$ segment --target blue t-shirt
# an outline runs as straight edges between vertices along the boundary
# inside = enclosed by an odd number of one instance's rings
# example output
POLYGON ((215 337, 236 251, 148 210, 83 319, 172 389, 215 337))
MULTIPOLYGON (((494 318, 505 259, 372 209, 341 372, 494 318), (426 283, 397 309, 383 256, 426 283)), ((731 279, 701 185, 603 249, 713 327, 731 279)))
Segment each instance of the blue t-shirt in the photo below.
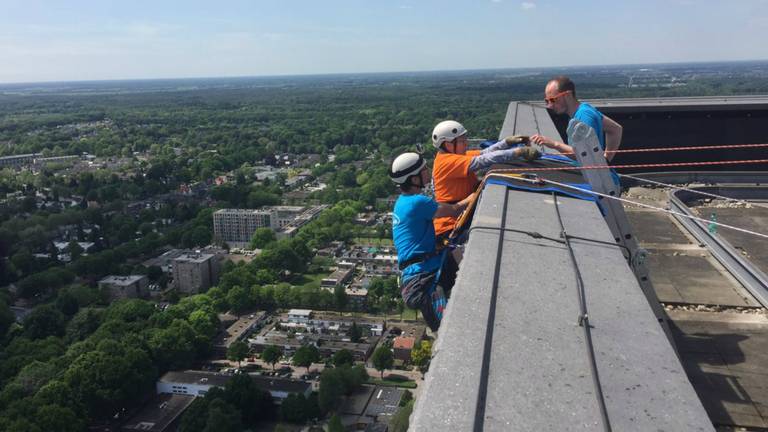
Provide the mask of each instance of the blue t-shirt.
MULTIPOLYGON (((395 203, 393 211, 393 239, 398 255, 398 262, 403 262, 419 255, 434 252, 436 245, 433 217, 439 206, 436 201, 424 195, 418 194, 401 195, 395 203)), ((404 282, 417 273, 436 271, 440 266, 440 257, 439 255, 422 262, 411 265, 402 271, 401 278, 404 282)))
MULTIPOLYGON (((591 127, 595 132, 598 138, 600 147, 603 151, 606 148, 605 139, 603 131, 603 115, 594 107, 587 103, 581 102, 578 108, 574 114, 573 119, 577 120, 591 127)), ((618 176, 615 171, 611 168, 610 173, 615 184, 619 185, 620 181, 618 176)))

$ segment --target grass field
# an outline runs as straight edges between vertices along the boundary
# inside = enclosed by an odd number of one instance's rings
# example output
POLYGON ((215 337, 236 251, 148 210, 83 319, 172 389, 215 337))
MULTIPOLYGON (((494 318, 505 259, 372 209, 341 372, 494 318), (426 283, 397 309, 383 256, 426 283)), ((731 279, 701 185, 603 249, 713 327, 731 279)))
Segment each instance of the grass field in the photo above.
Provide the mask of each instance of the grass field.
POLYGON ((330 275, 330 273, 326 272, 320 272, 322 273, 305 274, 299 275, 295 277, 290 281, 293 286, 305 287, 309 287, 320 288, 320 283, 322 279, 330 275))
POLYGON ((392 240, 389 238, 382 239, 378 238, 359 237, 355 237, 353 240, 354 244, 360 246, 366 246, 370 245, 377 246, 392 246, 393 244, 392 240))
POLYGON ((409 380, 398 380, 382 379, 370 377, 367 383, 383 386, 394 387, 398 387, 411 389, 415 389, 417 386, 416 382, 409 380))

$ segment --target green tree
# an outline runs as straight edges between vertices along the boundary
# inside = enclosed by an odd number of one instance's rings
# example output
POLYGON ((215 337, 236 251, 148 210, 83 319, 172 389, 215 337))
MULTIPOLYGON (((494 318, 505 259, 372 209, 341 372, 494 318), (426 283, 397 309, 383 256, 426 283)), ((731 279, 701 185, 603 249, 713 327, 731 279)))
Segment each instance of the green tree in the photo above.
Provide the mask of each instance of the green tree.
POLYGON ((58 309, 64 314, 68 316, 74 315, 79 309, 79 303, 76 297, 68 290, 64 289, 60 290, 57 296, 55 304, 58 309))
POLYGON ((317 406, 317 400, 313 397, 307 398, 302 394, 290 394, 283 402, 280 407, 280 418, 285 421, 298 424, 304 423, 308 420, 320 416, 317 406))
POLYGON ((243 425, 253 425, 259 421, 270 420, 274 417, 275 411, 275 407, 270 393, 257 387, 253 379, 248 374, 236 374, 226 384, 224 390, 224 399, 241 412, 243 425))
POLYGON ((76 432, 85 430, 86 426, 85 420, 79 417, 71 409, 57 405, 44 405, 38 409, 35 420, 38 426, 44 431, 76 432))
POLYGON ((341 283, 334 288, 334 299, 337 310, 341 311, 345 310, 348 303, 348 299, 345 288, 341 283))
POLYGON ((250 350, 250 349, 247 343, 242 341, 236 341, 230 345, 227 351, 227 358, 232 361, 237 361, 239 367, 242 360, 246 358, 250 350))
POLYGON ((414 402, 410 400, 410 402, 400 409, 397 412, 391 419, 389 423, 389 430, 393 432, 407 432, 409 427, 409 419, 413 409, 414 402))
POLYGON ((62 336, 64 333, 66 318, 55 306, 49 304, 36 307, 24 321, 25 334, 32 339, 41 339, 50 336, 62 336))
POLYGON ((294 365, 307 368, 307 374, 312 363, 319 361, 321 357, 317 348, 313 345, 305 345, 296 350, 293 356, 292 360, 294 365))
POLYGON ((249 291, 242 287, 238 285, 232 287, 229 291, 226 296, 228 305, 235 314, 239 317, 241 313, 247 310, 250 306, 250 298, 249 291))
POLYGON ((318 400, 320 409, 326 412, 332 411, 338 404, 341 397, 346 391, 341 369, 335 368, 333 369, 327 369, 323 371, 320 378, 320 382, 318 400))
POLYGON ((351 342, 355 343, 359 342, 362 336, 362 331, 358 325, 353 320, 353 322, 348 331, 347 334, 350 338, 351 342))
POLYGON ((250 248, 261 249, 268 247, 272 243, 276 242, 276 236, 274 231, 270 228, 266 227, 256 229, 251 239, 250 248))
POLYGON ((275 365, 279 360, 282 355, 282 350, 278 347, 274 345, 269 345, 262 351, 261 355, 261 359, 265 362, 272 365, 274 372, 275 365))
POLYGON ((344 432, 345 430, 341 421, 341 419, 338 415, 334 414, 329 421, 328 426, 328 432, 344 432))
POLYGON ((81 256, 84 251, 84 249, 80 246, 78 242, 77 242, 73 240, 71 241, 70 241, 66 249, 70 256, 73 261, 77 259, 81 256))
POLYGON ((411 358, 412 364, 419 368, 422 373, 426 372, 428 366, 431 359, 431 352, 432 346, 431 341, 423 340, 418 347, 414 348, 411 352, 411 358))
POLYGON ((354 357, 350 350, 342 349, 333 354, 332 358, 332 362, 334 366, 339 367, 345 365, 353 365, 354 361, 354 357))
POLYGON ((391 349, 385 346, 381 346, 374 351, 374 352, 371 360, 375 368, 380 371, 382 380, 383 378, 383 372, 388 369, 391 369, 394 364, 394 357, 391 349))
POLYGON ((164 273, 161 267, 154 265, 147 268, 147 276, 149 280, 153 282, 157 282, 163 275, 164 277, 164 273))
POLYGON ((5 301, 0 297, 0 340, 2 340, 5 335, 10 327, 15 321, 15 316, 5 301))
POLYGON ((241 414, 235 407, 223 400, 217 398, 210 402, 208 409, 208 414, 206 424, 202 432, 238 432, 242 431, 241 414))

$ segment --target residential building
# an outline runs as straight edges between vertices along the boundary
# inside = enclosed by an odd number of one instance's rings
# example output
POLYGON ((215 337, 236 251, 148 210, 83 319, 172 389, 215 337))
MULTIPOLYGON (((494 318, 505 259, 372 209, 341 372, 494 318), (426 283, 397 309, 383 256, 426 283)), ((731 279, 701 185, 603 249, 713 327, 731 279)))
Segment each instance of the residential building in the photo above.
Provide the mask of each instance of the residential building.
POLYGON ((398 336, 393 341, 393 346, 394 358, 401 361, 405 362, 409 362, 411 358, 411 352, 413 349, 416 341, 414 337, 406 336, 398 336))
POLYGON ((8 156, 0 157, 0 168, 11 167, 20 167, 24 165, 28 165, 33 163, 35 159, 42 155, 39 153, 34 153, 32 154, 25 154, 8 156))
POLYGON ((321 288, 330 289, 332 290, 338 286, 342 286, 351 280, 354 274, 355 270, 354 264, 350 265, 338 265, 337 269, 333 273, 327 277, 322 279, 320 284, 321 288))
POLYGON ((129 298, 143 298, 147 297, 149 293, 148 289, 149 279, 143 275, 132 275, 128 276, 109 276, 105 277, 98 282, 99 287, 103 292, 107 292, 111 301, 129 298))
POLYGON ((309 323, 309 322, 312 317, 313 311, 305 309, 291 309, 288 313, 288 322, 295 323, 305 324, 309 323))
POLYGON ((148 432, 160 432, 173 431, 177 429, 182 414, 191 404, 196 397, 190 395, 174 394, 158 394, 138 412, 134 415, 122 426, 121 431, 126 432, 133 432, 137 431, 148 432))
MULTIPOLYGON (((198 371, 170 371, 161 377, 156 384, 156 390, 158 394, 174 394, 196 396, 203 396, 214 387, 224 387, 228 381, 232 379, 233 375, 198 371)), ((273 377, 265 377, 258 375, 248 375, 260 389, 267 390, 279 405, 289 394, 302 394, 307 398, 312 390, 311 384, 307 382, 273 377)))
POLYGON ((220 256, 216 254, 192 252, 188 252, 176 257, 172 262, 172 268, 175 287, 182 293, 194 294, 206 290, 217 283, 220 270, 220 256))
POLYGON ((240 318, 233 323, 224 331, 220 333, 214 341, 213 346, 214 350, 220 355, 225 355, 228 348, 236 341, 242 340, 262 325, 267 318, 266 312, 259 312, 244 316, 240 318))
POLYGON ((241 209, 222 209, 217 211, 213 215, 214 233, 215 240, 219 243, 225 242, 233 246, 239 246, 249 243, 254 234, 257 229, 266 227, 274 229, 273 224, 272 212, 265 210, 241 209))

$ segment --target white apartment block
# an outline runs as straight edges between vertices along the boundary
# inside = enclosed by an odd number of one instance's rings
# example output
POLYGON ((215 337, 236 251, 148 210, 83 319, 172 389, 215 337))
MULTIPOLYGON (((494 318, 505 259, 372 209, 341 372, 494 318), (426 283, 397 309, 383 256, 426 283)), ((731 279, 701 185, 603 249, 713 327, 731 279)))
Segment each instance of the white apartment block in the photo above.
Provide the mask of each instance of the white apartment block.
POLYGON ((213 216, 214 222, 214 233, 217 243, 225 242, 234 245, 249 243, 256 229, 266 227, 277 231, 292 223, 296 217, 304 211, 304 207, 294 206, 273 206, 260 209, 222 209, 215 212, 213 216))

